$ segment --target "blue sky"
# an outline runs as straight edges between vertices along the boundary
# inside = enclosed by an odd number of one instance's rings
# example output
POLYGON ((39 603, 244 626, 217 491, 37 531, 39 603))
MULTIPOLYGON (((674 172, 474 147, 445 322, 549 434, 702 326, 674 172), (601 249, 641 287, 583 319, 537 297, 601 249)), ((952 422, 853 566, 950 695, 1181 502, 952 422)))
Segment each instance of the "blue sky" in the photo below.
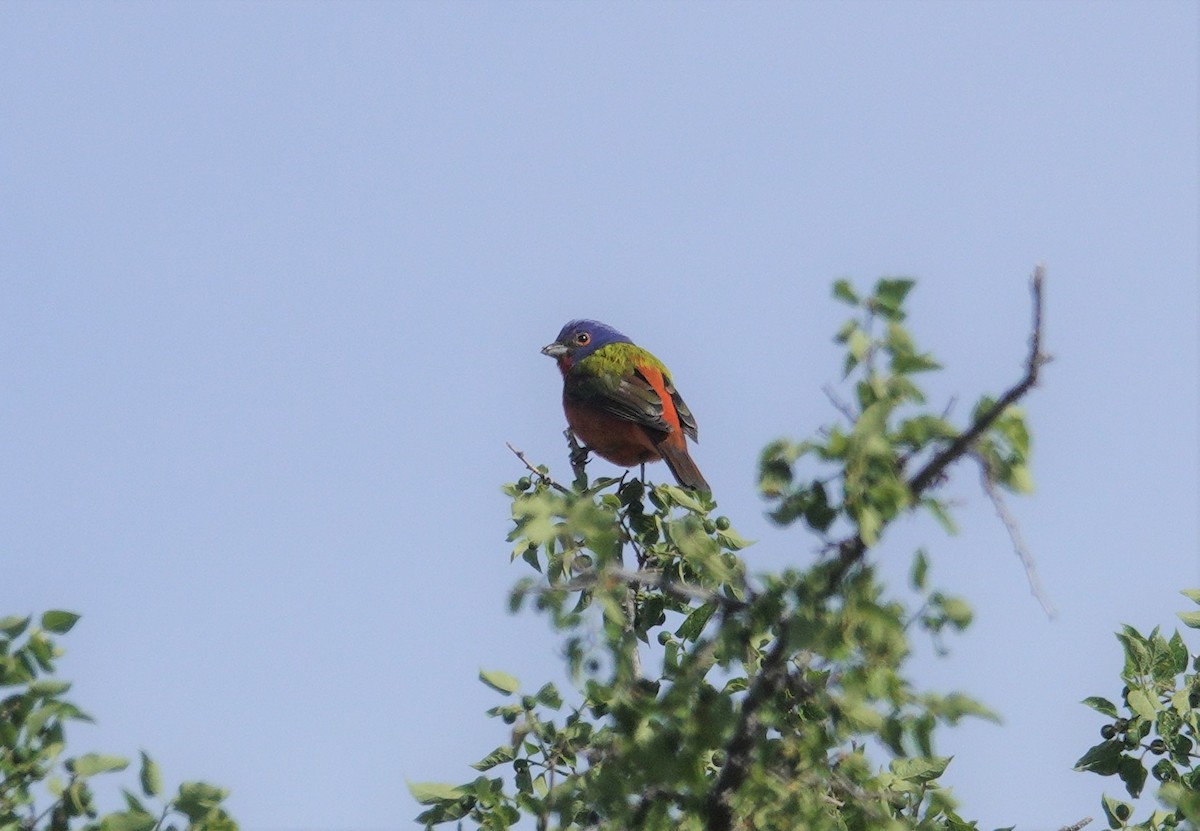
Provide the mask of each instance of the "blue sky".
POLYGON ((813 541, 769 526, 753 487, 757 451, 777 435, 803 436, 835 415, 820 388, 839 376, 833 334, 845 312, 828 298, 832 279, 915 275, 911 329, 948 367, 928 387, 937 401, 998 391, 1018 376, 1028 328, 1027 278, 1036 261, 1048 266, 1046 344, 1056 358, 1028 407, 1035 434, 1037 495, 1012 503, 1059 617, 1044 617, 971 469, 958 470, 962 533, 950 541, 922 522, 904 523, 877 554, 899 576, 916 542, 929 544, 934 580, 973 602, 978 623, 944 660, 921 654, 912 669, 922 685, 969 690, 1003 713, 1005 726, 967 725, 942 737, 964 813, 990 826, 1052 829, 1098 812, 1103 780, 1069 770, 1101 726, 1079 699, 1119 693, 1116 626, 1172 625, 1181 587, 1198 585, 1197 6, 1186 3, 11 3, 0 4, 0 389, 0 614, 63 607, 84 613, 61 667, 99 724, 77 731, 80 748, 158 756, 168 779, 205 778, 233 788, 232 808, 248 830, 396 828, 417 812, 404 780, 463 780, 504 731, 481 715, 496 697, 474 680, 480 666, 506 668, 533 686, 562 672, 546 622, 505 612, 506 591, 523 572, 508 562, 506 502, 498 487, 522 473, 505 441, 560 470, 565 467, 558 371, 538 351, 569 317, 592 316, 617 326, 668 363, 701 426, 696 458, 737 528, 760 543, 745 554, 753 572, 811 560, 813 541))

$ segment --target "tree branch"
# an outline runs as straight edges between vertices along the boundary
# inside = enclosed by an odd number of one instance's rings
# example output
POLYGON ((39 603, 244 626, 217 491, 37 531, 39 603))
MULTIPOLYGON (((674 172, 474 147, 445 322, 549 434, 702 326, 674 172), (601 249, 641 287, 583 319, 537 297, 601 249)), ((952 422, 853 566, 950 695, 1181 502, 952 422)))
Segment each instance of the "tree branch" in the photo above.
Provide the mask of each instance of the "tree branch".
POLYGON ((1044 267, 1039 264, 1035 268, 1031 283, 1031 290, 1033 302, 1033 320, 1029 351, 1025 365, 1025 375, 1002 395, 989 409, 972 423, 970 427, 931 459, 908 483, 914 501, 933 483, 950 464, 963 456, 972 445, 996 420, 1006 409, 1014 404, 1038 383, 1039 369, 1052 358, 1041 350, 1044 267))
MULTIPOLYGON (((779 695, 789 682, 790 635, 795 613, 788 613, 779 620, 775 642, 763 660, 758 673, 749 685, 734 733, 726 745, 726 761, 705 800, 705 831, 731 831, 733 824, 731 798, 748 777, 752 762, 752 754, 761 730, 759 711, 763 704, 779 695)), ((1032 306, 1032 327, 1024 375, 962 433, 935 455, 906 482, 915 505, 923 493, 936 482, 949 465, 966 455, 976 441, 1008 407, 1017 402, 1037 384, 1040 368, 1051 359, 1041 350, 1044 268, 1040 264, 1035 267, 1031 282, 1032 306)), ((831 563, 828 581, 824 590, 814 601, 823 602, 829 599, 848 570, 863 557, 868 547, 860 535, 855 534, 837 544, 837 558, 831 563)))

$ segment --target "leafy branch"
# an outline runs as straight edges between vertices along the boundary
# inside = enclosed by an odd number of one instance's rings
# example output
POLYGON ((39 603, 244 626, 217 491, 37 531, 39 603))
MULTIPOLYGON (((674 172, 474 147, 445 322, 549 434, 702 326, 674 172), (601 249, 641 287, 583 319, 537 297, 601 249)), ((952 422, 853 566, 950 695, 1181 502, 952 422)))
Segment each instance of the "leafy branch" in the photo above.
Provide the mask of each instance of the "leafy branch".
POLYGON ((834 284, 834 295, 857 311, 835 336, 846 348, 844 369, 852 400, 825 391, 845 422, 827 426, 805 441, 774 441, 761 454, 759 487, 779 525, 802 522, 815 537, 823 556, 805 568, 748 578, 740 552, 747 544, 709 496, 629 478, 588 480, 583 452, 571 445, 572 487, 563 486, 513 448, 530 475, 505 488, 513 503, 512 554, 537 572, 519 582, 509 601, 514 612, 530 601, 564 637, 563 652, 580 700, 569 706, 552 683, 524 696, 516 679, 488 672, 485 683, 514 700, 488 712, 512 726, 512 736, 475 765, 482 775, 462 785, 414 784, 425 825, 467 820, 485 828, 504 829, 526 814, 540 827, 713 831, 807 827, 968 829, 939 779, 950 761, 934 753, 935 727, 993 714, 969 696, 918 691, 902 671, 914 626, 935 639, 970 625, 970 606, 929 586, 929 557, 923 549, 915 553, 910 581, 920 600, 916 612, 884 590, 868 557, 890 523, 907 510, 925 509, 952 532, 951 506, 936 495, 952 464, 966 455, 984 460, 994 486, 1019 493, 1028 490, 1028 431, 1017 403, 1036 383, 1039 368, 1049 359, 1041 352, 1042 271, 1033 279, 1034 325, 1023 377, 996 399, 983 398, 961 430, 947 421, 949 409, 929 410, 914 378, 941 366, 908 335, 903 305, 914 281, 883 278, 862 298, 845 280, 834 284), (878 770, 866 747, 883 747, 892 760, 878 770), (507 768, 510 779, 487 772, 507 768))

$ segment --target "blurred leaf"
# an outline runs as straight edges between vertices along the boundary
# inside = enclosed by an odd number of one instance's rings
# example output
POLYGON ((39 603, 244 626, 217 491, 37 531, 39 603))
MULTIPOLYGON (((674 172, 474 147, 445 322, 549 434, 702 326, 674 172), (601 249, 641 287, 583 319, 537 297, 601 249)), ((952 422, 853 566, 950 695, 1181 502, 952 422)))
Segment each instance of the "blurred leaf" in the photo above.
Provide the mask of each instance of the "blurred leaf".
POLYGON ((407 783, 408 790, 415 800, 421 804, 432 804, 447 800, 457 800, 464 795, 461 787, 443 783, 425 782, 407 783))
POLYGON ((65 763, 68 769, 80 777, 87 777, 107 772, 122 770, 128 766, 129 761, 123 757, 91 753, 87 753, 65 763))
POLYGON ((675 632, 676 636, 689 641, 694 641, 699 638, 709 620, 714 613, 717 607, 715 603, 706 603, 694 609, 675 632))
POLYGON ((46 611, 42 616, 41 621, 42 627, 48 631, 58 634, 64 634, 70 631, 79 619, 80 615, 67 611, 57 610, 46 611))
POLYGON ((916 552, 910 572, 910 584, 915 591, 923 591, 926 587, 926 582, 928 570, 928 560, 924 548, 916 552))
POLYGON ((855 307, 859 302, 859 298, 852 288, 848 280, 844 279, 837 279, 833 286, 833 297, 855 307))
POLYGON ((140 754, 141 761, 139 777, 141 787, 144 794, 149 797, 158 795, 161 791, 161 774, 157 763, 143 751, 140 754))
POLYGON ((920 783, 927 783, 937 778, 943 773, 953 757, 918 757, 894 760, 889 764, 889 768, 898 778, 920 783))
POLYGON ((157 817, 145 812, 129 811, 105 815, 101 820, 99 826, 100 831, 150 831, 158 825, 157 817))
POLYGON ((1191 628, 1200 628, 1200 611, 1193 612, 1181 612, 1177 613, 1178 616, 1185 625, 1191 628))
POLYGON ((174 802, 175 808, 194 822, 208 818, 212 813, 218 809, 220 804, 228 795, 227 790, 202 782, 185 782, 180 785, 174 802))
POLYGON ((478 677, 483 683, 493 689, 506 695, 510 695, 514 693, 519 689, 520 685, 519 681, 513 676, 505 672, 498 670, 486 670, 480 669, 478 677))
POLYGON ((31 619, 29 616, 20 616, 11 615, 0 618, 0 631, 11 638, 16 638, 25 631, 31 619))

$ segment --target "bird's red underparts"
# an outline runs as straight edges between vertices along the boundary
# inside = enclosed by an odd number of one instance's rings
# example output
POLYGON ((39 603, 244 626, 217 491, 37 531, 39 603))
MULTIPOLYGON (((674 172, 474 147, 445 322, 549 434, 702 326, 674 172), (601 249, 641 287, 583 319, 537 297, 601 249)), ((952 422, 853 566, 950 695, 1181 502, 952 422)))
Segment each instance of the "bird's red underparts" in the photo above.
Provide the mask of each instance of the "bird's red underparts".
MULTIPOLYGON (((563 399, 564 412, 571 429, 587 447, 601 457, 617 465, 631 467, 648 462, 666 460, 673 469, 671 458, 681 455, 691 463, 687 453, 685 435, 671 395, 659 370, 653 366, 637 365, 635 369, 658 395, 663 405, 662 419, 672 428, 669 432, 654 429, 603 410, 574 400, 564 388, 563 399)), ((573 364, 567 355, 557 359, 560 370, 565 377, 573 364)))

